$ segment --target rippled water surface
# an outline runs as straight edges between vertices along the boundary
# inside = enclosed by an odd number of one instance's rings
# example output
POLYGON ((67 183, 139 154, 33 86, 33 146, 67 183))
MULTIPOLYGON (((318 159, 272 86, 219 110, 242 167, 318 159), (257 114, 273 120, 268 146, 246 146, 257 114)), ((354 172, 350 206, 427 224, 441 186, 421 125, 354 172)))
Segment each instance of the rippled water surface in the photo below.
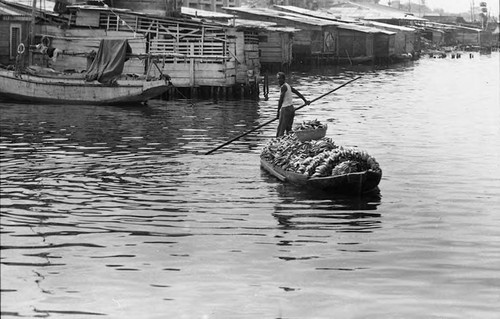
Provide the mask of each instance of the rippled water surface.
POLYGON ((203 153, 236 136, 253 128, 275 116, 278 94, 276 83, 270 89, 270 101, 155 101, 144 107, 24 105, 1 102, 1 317, 101 318, 498 318, 500 307, 500 142, 499 53, 459 59, 429 59, 383 68, 325 69, 293 73, 289 81, 311 100, 357 75, 362 78, 299 111, 296 120, 317 119, 330 125, 327 135, 341 145, 362 147, 378 160, 384 172, 379 197, 326 197, 283 184, 259 168, 259 152, 268 139, 275 134, 275 122, 207 156, 203 153))

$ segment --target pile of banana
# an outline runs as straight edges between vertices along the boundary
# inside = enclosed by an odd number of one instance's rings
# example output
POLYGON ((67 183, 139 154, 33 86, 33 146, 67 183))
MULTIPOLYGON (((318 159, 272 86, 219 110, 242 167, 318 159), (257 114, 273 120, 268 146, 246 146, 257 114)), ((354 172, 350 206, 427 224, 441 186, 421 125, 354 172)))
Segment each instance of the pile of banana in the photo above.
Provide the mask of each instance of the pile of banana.
POLYGON ((293 130, 295 131, 312 130, 313 130, 326 127, 326 125, 321 123, 321 122, 316 119, 314 120, 303 121, 301 124, 296 124, 293 130))
POLYGON ((277 138, 271 139, 261 152, 261 158, 285 170, 295 172, 310 177, 323 177, 341 175, 350 173, 368 171, 366 170, 381 171, 378 162, 371 156, 367 152, 353 148, 345 148, 341 146, 337 146, 328 136, 318 140, 313 140, 302 142, 293 134, 289 134, 277 138))

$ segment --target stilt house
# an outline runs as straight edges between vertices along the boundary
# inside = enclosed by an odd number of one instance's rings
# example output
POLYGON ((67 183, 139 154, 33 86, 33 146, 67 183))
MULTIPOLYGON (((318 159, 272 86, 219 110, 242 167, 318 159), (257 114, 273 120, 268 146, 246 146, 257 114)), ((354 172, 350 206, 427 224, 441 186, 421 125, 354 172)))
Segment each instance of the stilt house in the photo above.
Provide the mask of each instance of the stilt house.
POLYGON ((419 54, 418 50, 416 48, 419 41, 420 33, 419 29, 407 27, 394 25, 390 24, 367 20, 363 20, 359 22, 366 26, 373 27, 393 32, 395 32, 394 43, 394 58, 402 58, 410 56, 415 56, 419 54))
MULTIPOLYGON (((374 22, 370 24, 369 21, 363 20, 360 21, 355 19, 342 20, 325 10, 312 10, 291 6, 286 6, 276 5, 274 7, 281 11, 294 13, 302 15, 341 23, 345 26, 354 25, 370 27, 374 35, 374 57, 378 60, 385 60, 392 59, 397 54, 408 53, 395 48, 400 49, 406 47, 406 35, 401 34, 403 29, 405 32, 413 31, 413 37, 408 36, 408 40, 414 40, 414 29, 395 26, 391 27, 391 25, 374 22), (399 35, 396 31, 400 31, 399 35)), ((413 50, 413 45, 410 46, 413 50)))
POLYGON ((190 17, 194 19, 200 19, 220 22, 244 33, 246 41, 244 51, 239 51, 236 57, 237 67, 237 79, 240 72, 246 72, 247 68, 253 65, 260 64, 262 74, 263 67, 267 70, 286 70, 290 67, 292 60, 292 54, 293 34, 300 30, 288 27, 277 27, 277 23, 243 19, 237 19, 233 15, 216 12, 183 7, 181 9, 182 14, 190 17), (256 34, 258 38, 258 56, 254 55, 255 50, 253 38, 256 34), (242 65, 238 61, 245 61, 242 65), (239 66, 241 70, 238 70, 239 66))
MULTIPOLYGON (((257 38, 249 39, 244 33, 226 25, 201 21, 184 17, 168 17, 164 15, 153 15, 114 7, 88 5, 66 4, 58 14, 53 11, 53 18, 57 17, 58 21, 38 18, 35 31, 35 43, 59 49, 62 53, 55 59, 48 59, 46 55, 36 53, 34 63, 60 71, 82 72, 88 68, 99 45, 101 39, 127 39, 134 57, 140 57, 125 63, 124 73, 133 76, 147 75, 156 76, 160 74, 168 75, 176 88, 187 88, 192 89, 190 93, 209 90, 227 94, 244 92, 241 88, 256 81, 261 70, 258 61, 258 42, 252 50, 245 42, 252 41, 257 42, 257 38), (249 59, 237 61, 238 52, 248 52, 247 56, 255 55, 253 63, 247 64, 249 59), (238 68, 244 64, 245 70, 237 75, 238 68)), ((31 8, 26 6, 26 10, 31 16, 31 8)))
MULTIPOLYGON (((392 32, 361 26, 323 19, 269 9, 245 8, 225 8, 229 12, 233 12, 241 18, 272 22, 276 23, 277 26, 292 27, 301 30, 294 34, 293 53, 293 63, 358 63, 371 61, 375 58, 374 45, 374 34, 381 33, 390 36, 392 32)), ((389 39, 386 44, 389 46, 391 42, 389 39)), ((389 47, 386 51, 390 52, 389 47)))
POLYGON ((285 71, 289 70, 292 62, 292 50, 294 35, 299 30, 289 27, 277 27, 276 23, 239 19, 234 19, 233 24, 237 29, 256 32, 258 37, 258 54, 261 67, 261 72, 274 71, 278 70, 285 71))

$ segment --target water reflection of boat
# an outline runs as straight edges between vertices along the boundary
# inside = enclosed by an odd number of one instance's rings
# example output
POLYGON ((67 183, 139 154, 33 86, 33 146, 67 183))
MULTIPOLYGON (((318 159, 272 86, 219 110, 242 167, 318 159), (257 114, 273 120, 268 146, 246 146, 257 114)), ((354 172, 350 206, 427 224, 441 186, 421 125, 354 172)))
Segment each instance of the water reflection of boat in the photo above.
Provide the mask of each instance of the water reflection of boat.
POLYGON ((379 183, 382 175, 381 171, 376 171, 370 170, 334 176, 320 177, 310 177, 290 171, 285 170, 261 158, 261 167, 281 181, 290 183, 301 186, 305 186, 307 189, 318 190, 332 194, 343 194, 358 195, 368 193, 377 192, 379 183))
POLYGON ((287 229, 296 229, 300 228, 317 229, 330 229, 342 232, 357 232, 361 233, 372 232, 373 230, 381 228, 380 214, 376 213, 358 212, 349 212, 345 213, 336 212, 332 213, 273 213, 273 216, 281 226, 287 229))
MULTIPOLYGON (((328 210, 376 210, 381 201, 382 196, 378 188, 372 192, 366 193, 361 196, 354 196, 347 194, 336 194, 333 197, 330 192, 319 189, 314 189, 314 191, 305 191, 303 186, 290 183, 278 183, 276 189, 279 196, 285 202, 291 202, 304 201, 317 203, 321 207, 321 203, 330 203, 328 210)), ((268 173, 269 172, 262 170, 261 175, 262 177, 270 180, 275 178, 268 173)))
POLYGON ((355 197, 346 195, 338 195, 333 198, 326 193, 318 192, 304 192, 301 187, 293 184, 280 184, 276 187, 276 191, 282 201, 275 206, 275 210, 272 215, 283 228, 288 229, 329 229, 341 232, 370 232, 381 227, 381 214, 376 211, 381 202, 381 198, 380 193, 373 193, 368 195, 355 197))

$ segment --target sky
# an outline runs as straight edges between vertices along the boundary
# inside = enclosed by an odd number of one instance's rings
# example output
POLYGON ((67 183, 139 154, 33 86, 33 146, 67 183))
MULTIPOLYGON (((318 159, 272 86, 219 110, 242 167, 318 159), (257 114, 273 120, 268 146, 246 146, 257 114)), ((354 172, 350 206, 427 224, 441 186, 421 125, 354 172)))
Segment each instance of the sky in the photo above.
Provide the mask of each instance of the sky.
MULTIPOLYGON (((432 9, 442 8, 449 13, 457 13, 470 12, 471 4, 473 1, 477 8, 481 1, 485 1, 489 10, 490 14, 494 14, 498 17, 499 9, 499 0, 425 0, 426 6, 432 9)), ((380 1, 380 4, 387 4, 387 0, 383 1, 380 1)), ((413 0, 411 1, 416 3, 421 1, 413 0)), ((406 0, 401 0, 402 4, 406 0)))

